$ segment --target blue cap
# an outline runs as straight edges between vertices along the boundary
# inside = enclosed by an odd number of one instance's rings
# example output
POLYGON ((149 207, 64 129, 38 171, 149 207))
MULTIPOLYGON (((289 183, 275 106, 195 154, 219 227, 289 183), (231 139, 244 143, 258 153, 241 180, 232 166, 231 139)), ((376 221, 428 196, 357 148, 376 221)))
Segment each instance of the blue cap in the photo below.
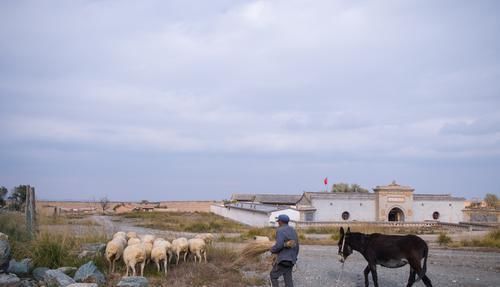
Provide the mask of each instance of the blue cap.
POLYGON ((276 222, 277 221, 280 221, 286 223, 288 223, 290 219, 288 218, 290 217, 285 214, 280 214, 277 218, 276 222))

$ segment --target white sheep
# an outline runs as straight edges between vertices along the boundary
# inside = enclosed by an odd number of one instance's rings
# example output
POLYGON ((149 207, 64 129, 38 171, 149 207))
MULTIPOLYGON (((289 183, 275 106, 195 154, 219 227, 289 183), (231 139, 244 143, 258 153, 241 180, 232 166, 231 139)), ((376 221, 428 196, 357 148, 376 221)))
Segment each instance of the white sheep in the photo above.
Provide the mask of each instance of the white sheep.
POLYGON ((122 237, 126 239, 127 237, 125 232, 121 231, 118 231, 120 232, 116 232, 113 236, 113 240, 114 239, 118 237, 122 237))
POLYGON ((148 234, 146 235, 144 235, 140 238, 142 242, 146 243, 150 243, 152 244, 156 238, 154 235, 148 234))
POLYGON ((196 263, 198 258, 199 259, 200 264, 202 260, 202 254, 203 256, 206 264, 207 260, 207 257, 206 252, 207 246, 206 241, 200 238, 193 238, 188 241, 189 245, 189 252, 193 254, 194 256, 194 260, 196 263))
POLYGON ((161 271, 160 264, 163 261, 165 276, 167 275, 167 265, 169 257, 169 251, 171 247, 171 243, 165 240, 155 240, 151 253, 151 258, 152 260, 156 265, 159 273, 161 271))
POLYGON ((194 237, 196 238, 203 239, 206 243, 208 245, 212 245, 213 241, 215 240, 215 236, 213 234, 209 233, 201 233, 203 234, 198 234, 194 237))
POLYGON ((176 264, 180 263, 179 262, 180 257, 181 253, 184 253, 184 262, 186 262, 186 258, 189 251, 189 244, 187 239, 183 237, 179 238, 178 238, 172 241, 172 250, 176 255, 176 264))
POLYGON ((134 245, 142 243, 142 241, 140 239, 136 238, 130 238, 127 243, 128 246, 134 245))
POLYGON ((127 232, 126 236, 127 240, 131 239, 132 238, 138 238, 138 236, 136 232, 135 232, 129 231, 131 232, 127 232))
POLYGON ((155 238, 155 240, 153 241, 153 245, 157 244, 157 243, 162 241, 166 241, 166 239, 159 237, 155 238))
POLYGON ((144 245, 146 252, 146 265, 151 259, 151 254, 153 246, 153 244, 149 242, 143 242, 142 244, 144 245))
POLYGON ((123 260, 125 264, 126 268, 126 276, 128 277, 129 273, 129 269, 132 269, 132 275, 136 277, 136 264, 140 264, 141 269, 140 272, 140 276, 143 276, 145 264, 146 264, 146 249, 143 243, 127 246, 123 252, 123 260))
POLYGON ((126 245, 121 238, 118 237, 108 242, 106 246, 105 255, 107 261, 108 261, 111 273, 114 273, 115 267, 115 262, 119 260, 121 258, 126 245))
POLYGON ((254 236, 253 238, 255 242, 270 242, 270 241, 269 237, 265 236, 254 236))

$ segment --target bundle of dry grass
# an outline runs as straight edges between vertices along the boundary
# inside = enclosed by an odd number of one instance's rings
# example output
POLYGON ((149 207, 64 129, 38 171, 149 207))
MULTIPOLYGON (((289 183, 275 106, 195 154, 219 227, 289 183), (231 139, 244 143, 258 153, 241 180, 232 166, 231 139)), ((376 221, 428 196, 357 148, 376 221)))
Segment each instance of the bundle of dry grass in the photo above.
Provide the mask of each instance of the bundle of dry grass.
POLYGON ((248 262, 254 261, 255 260, 261 255, 269 251, 270 249, 275 243, 271 241, 267 242, 252 242, 246 245, 239 254, 238 258, 233 262, 233 267, 238 267, 243 265, 248 262))

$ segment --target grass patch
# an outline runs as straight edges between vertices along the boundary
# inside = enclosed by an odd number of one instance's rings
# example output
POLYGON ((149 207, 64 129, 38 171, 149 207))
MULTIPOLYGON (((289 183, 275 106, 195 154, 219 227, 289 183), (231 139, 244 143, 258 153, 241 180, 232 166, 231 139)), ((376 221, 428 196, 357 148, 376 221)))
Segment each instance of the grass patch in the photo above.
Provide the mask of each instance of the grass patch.
POLYGON ((451 243, 452 241, 451 237, 444 233, 440 233, 437 239, 437 243, 438 242, 440 246, 445 245, 447 245, 451 243))
POLYGON ((456 242, 450 242, 449 241, 448 246, 453 247, 474 247, 495 248, 500 249, 500 229, 495 229, 497 230, 490 231, 488 234, 481 238, 469 240, 463 240, 456 242))
POLYGON ((247 227, 239 223, 211 213, 205 212, 134 212, 116 216, 116 217, 120 218, 130 219, 134 225, 138 226, 163 230, 181 231, 188 232, 240 232, 246 229, 247 227))
MULTIPOLYGON (((89 258, 83 259, 78 259, 76 255, 82 244, 89 243, 99 243, 106 242, 107 239, 103 232, 96 230, 89 232, 85 232, 77 236, 73 234, 67 229, 63 229, 57 232, 41 230, 32 240, 27 232, 23 213, 3 212, 0 215, 0 231, 8 235, 12 251, 12 255, 14 259, 19 260, 25 258, 32 258, 35 266, 40 266, 54 268, 65 266, 78 266, 87 262, 89 258)), ((39 216, 41 222, 50 222, 50 218, 46 218, 39 216)), ((96 265, 101 263, 100 258, 90 258, 95 260, 96 265)))

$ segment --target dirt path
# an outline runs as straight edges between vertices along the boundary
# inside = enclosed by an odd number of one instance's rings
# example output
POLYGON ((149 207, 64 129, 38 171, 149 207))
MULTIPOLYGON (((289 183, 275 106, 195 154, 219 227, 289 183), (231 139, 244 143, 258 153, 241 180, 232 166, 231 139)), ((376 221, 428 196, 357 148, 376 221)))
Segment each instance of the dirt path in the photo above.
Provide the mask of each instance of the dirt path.
MULTIPOLYGON (((500 278, 500 253, 494 252, 483 252, 436 249, 431 249, 428 264, 428 275, 434 286, 465 286, 469 287, 490 286, 499 286, 500 278)), ((337 248, 328 246, 302 246, 297 267, 294 277, 297 286, 364 286, 364 280, 363 271, 366 266, 366 261, 357 251, 347 259, 339 285, 335 285, 343 264, 338 261, 337 248)), ((388 287, 405 286, 409 275, 409 267, 404 267, 397 269, 378 267, 379 286, 388 287)), ((413 286, 425 286, 420 281, 413 286)), ((370 275, 370 285, 373 285, 370 275)))

